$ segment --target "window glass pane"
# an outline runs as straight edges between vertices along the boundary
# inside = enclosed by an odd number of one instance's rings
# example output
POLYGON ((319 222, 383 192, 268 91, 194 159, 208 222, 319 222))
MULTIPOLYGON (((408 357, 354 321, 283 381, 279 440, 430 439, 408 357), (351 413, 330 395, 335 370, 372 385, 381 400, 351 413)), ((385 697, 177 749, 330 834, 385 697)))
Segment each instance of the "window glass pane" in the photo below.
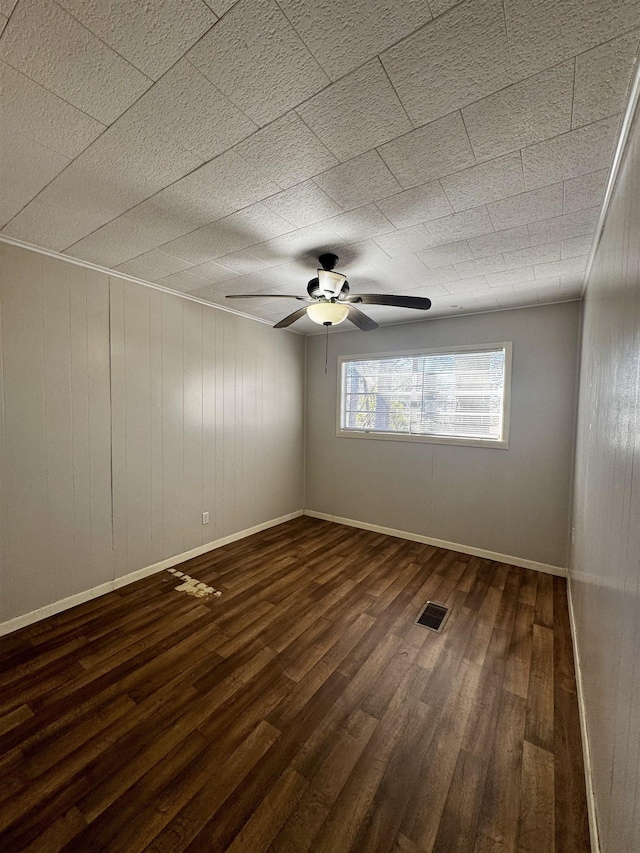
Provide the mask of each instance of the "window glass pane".
POLYGON ((502 439, 503 421, 505 368, 505 349, 501 347, 485 351, 434 352, 415 355, 343 362, 342 385, 342 429, 495 440, 502 439))

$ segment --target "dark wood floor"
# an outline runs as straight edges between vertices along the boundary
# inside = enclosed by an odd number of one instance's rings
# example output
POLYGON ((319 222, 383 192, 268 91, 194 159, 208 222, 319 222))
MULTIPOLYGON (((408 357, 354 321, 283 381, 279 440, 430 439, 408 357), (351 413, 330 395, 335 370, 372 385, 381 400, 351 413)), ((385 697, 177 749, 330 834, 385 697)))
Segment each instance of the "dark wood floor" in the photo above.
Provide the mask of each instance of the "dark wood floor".
POLYGON ((0 851, 192 851, 357 853, 489 853, 586 853, 589 848, 580 736, 564 580, 515 567, 303 517, 188 562, 181 570, 224 591, 221 598, 198 599, 174 590, 177 581, 165 571, 0 639, 0 851), (428 598, 454 608, 442 635, 412 623, 428 598))

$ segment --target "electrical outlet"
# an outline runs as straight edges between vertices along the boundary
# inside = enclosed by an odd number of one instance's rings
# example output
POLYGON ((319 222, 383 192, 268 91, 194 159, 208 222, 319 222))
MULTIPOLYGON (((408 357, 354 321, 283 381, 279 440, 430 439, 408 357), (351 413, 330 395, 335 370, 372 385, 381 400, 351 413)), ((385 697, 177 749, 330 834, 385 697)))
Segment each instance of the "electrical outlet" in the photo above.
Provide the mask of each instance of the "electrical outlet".
POLYGON ((203 512, 202 517, 202 524, 204 525, 209 523, 210 519, 209 512, 203 512))

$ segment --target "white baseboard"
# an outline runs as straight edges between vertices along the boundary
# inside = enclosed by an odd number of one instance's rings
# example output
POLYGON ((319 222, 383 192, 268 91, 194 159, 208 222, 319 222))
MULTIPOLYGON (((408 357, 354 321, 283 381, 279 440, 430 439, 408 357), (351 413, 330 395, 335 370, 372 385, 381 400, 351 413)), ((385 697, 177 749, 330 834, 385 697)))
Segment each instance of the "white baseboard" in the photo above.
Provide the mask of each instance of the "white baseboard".
POLYGON ((451 542, 409 532, 345 518, 311 510, 305 509, 303 514, 313 517, 341 524, 426 544, 499 562, 530 569, 557 576, 567 577, 567 569, 535 561, 491 551, 467 545, 451 542))
POLYGON ((4 635, 117 589, 136 581, 228 544, 303 515, 303 510, 299 510, 251 527, 176 555, 113 580, 45 606, 7 621, 0 624, 0 636, 4 635))
POLYGON ((587 802, 591 847, 591 853, 600 853, 600 848, 595 801, 588 731, 587 727, 582 674, 580 662, 580 658, 575 626, 575 617, 571 589, 570 575, 567 582, 568 606, 574 661, 581 733, 587 802))

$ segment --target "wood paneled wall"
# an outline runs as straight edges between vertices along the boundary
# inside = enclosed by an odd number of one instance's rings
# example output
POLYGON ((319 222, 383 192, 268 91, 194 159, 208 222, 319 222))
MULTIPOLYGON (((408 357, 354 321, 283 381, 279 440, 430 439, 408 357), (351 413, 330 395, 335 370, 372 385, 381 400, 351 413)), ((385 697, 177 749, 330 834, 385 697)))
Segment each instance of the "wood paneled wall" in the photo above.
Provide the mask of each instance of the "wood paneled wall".
POLYGON ((581 666, 597 819, 602 853, 629 853, 640 849, 640 386, 640 114, 636 116, 589 278, 584 304, 582 359, 579 405, 574 512, 575 539, 570 574, 577 647, 581 666))
POLYGON ((0 244, 0 277, 2 416, 4 441, 0 441, 1 518, 0 623, 25 614, 190 549, 302 508, 303 400, 304 340, 299 336, 140 285, 7 244, 0 244), (204 511, 210 511, 210 524, 201 524, 204 511))

